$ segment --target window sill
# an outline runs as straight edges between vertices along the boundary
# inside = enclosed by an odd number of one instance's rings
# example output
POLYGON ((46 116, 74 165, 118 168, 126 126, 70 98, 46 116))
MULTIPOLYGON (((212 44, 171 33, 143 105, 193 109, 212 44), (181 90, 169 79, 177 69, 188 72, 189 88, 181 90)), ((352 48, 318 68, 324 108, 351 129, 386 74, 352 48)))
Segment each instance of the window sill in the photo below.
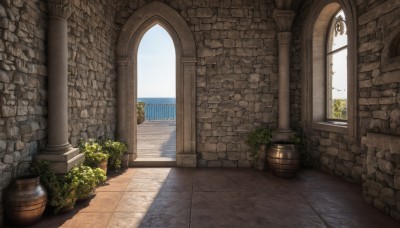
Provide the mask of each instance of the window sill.
POLYGON ((331 132, 341 134, 347 134, 348 132, 348 128, 347 123, 339 122, 315 122, 312 124, 312 128, 318 130, 331 132))

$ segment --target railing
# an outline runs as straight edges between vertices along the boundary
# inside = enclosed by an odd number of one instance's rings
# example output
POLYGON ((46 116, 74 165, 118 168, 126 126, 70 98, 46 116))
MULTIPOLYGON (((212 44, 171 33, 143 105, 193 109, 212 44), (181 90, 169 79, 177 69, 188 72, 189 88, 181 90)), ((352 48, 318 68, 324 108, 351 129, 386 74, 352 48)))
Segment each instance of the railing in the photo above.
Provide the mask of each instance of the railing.
POLYGON ((144 108, 145 114, 145 120, 151 121, 152 120, 175 120, 176 118, 176 104, 145 104, 144 108))

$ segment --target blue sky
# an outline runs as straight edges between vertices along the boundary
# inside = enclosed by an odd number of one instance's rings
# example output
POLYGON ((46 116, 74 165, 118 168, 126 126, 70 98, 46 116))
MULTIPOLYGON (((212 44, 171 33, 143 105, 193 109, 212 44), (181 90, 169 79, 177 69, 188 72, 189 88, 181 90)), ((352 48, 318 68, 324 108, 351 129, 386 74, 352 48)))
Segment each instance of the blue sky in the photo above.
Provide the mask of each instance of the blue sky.
POLYGON ((154 97, 158 98, 165 97, 175 97, 175 68, 176 64, 175 49, 173 42, 167 31, 159 25, 155 25, 145 33, 139 45, 138 54, 138 98, 145 98, 154 97))

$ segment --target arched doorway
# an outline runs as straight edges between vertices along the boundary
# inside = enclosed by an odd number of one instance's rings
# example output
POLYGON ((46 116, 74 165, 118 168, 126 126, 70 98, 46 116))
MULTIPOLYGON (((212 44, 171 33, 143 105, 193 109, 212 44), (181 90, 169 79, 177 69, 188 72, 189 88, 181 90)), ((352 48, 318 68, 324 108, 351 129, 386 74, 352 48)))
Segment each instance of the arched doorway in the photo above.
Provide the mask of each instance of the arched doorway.
POLYGON ((176 50, 172 38, 161 25, 157 24, 146 31, 139 44, 137 60, 137 100, 138 104, 137 108, 144 112, 137 112, 138 118, 136 136, 137 142, 137 157, 133 165, 150 165, 157 166, 159 162, 162 166, 175 165, 176 157, 176 73, 176 50))
POLYGON ((118 40, 116 50, 118 65, 117 80, 118 102, 117 106, 118 132, 118 138, 128 144, 129 161, 133 162, 136 158, 137 145, 136 140, 136 130, 137 128, 136 119, 137 81, 137 65, 136 58, 140 41, 146 31, 155 25, 160 24, 170 35, 174 43, 176 50, 176 140, 176 164, 180 167, 197 167, 197 162, 195 144, 195 81, 196 73, 195 69, 196 61, 196 50, 193 36, 188 26, 183 18, 175 11, 165 4, 160 2, 153 2, 138 10, 131 16, 123 27, 118 40))

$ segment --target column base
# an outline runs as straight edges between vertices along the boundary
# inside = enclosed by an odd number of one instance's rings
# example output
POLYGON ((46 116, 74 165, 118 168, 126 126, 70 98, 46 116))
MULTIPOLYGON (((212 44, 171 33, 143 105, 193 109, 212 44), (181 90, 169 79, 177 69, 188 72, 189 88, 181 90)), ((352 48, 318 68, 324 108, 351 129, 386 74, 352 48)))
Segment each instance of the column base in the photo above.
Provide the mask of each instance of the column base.
POLYGON ((176 161, 177 167, 193 167, 191 168, 197 167, 197 155, 195 154, 177 154, 176 157, 176 161))
POLYGON ((45 150, 45 151, 37 155, 35 159, 39 161, 49 161, 50 163, 50 169, 56 173, 67 173, 70 169, 76 165, 83 163, 85 159, 84 154, 80 154, 78 148, 72 148, 72 147, 68 149, 70 150, 58 152, 50 152, 45 150))
POLYGON ((295 137, 295 133, 289 129, 290 130, 278 130, 274 132, 273 131, 272 138, 272 142, 293 142, 295 137))

